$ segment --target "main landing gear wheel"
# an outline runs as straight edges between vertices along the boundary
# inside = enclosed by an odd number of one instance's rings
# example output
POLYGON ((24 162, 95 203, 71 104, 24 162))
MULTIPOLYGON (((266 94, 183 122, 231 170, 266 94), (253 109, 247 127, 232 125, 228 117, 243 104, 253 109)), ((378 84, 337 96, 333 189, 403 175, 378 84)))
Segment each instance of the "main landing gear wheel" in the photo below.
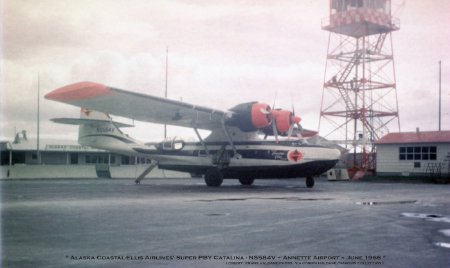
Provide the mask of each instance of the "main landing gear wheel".
POLYGON ((207 186, 212 187, 220 187, 223 181, 223 176, 220 170, 212 168, 207 170, 205 176, 205 182, 207 186))
POLYGON ((242 177, 244 178, 239 178, 239 182, 243 185, 252 185, 255 179, 254 178, 242 177))
POLYGON ((315 181, 314 182, 314 178, 313 176, 309 176, 307 177, 306 178, 306 187, 309 188, 313 188, 315 181))

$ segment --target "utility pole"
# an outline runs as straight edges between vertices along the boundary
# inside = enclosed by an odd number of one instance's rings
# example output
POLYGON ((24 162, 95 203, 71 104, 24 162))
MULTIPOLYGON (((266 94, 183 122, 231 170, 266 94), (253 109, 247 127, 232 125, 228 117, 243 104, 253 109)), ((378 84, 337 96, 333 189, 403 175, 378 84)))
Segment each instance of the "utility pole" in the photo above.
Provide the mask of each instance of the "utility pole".
MULTIPOLYGON (((165 85, 165 92, 164 96, 167 100, 168 94, 168 47, 166 47, 166 68, 165 85)), ((164 124, 164 139, 168 138, 167 137, 167 124, 164 124)))
POLYGON ((439 62, 439 126, 438 130, 441 131, 441 59, 439 62))
POLYGON ((37 95, 37 160, 38 164, 41 164, 40 147, 40 75, 38 72, 38 76, 37 95))

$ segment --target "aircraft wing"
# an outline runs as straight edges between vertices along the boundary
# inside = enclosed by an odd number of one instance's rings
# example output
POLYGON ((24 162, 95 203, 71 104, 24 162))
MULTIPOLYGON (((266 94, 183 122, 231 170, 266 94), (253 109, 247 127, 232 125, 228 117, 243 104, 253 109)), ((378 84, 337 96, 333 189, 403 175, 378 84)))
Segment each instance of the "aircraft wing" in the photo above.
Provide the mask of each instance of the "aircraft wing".
POLYGON ((57 101, 114 115, 142 121, 148 122, 203 129, 215 129, 221 126, 221 122, 227 117, 229 112, 217 110, 209 108, 153 96, 123 90, 92 82, 80 82, 56 89, 46 95, 46 99, 57 101))

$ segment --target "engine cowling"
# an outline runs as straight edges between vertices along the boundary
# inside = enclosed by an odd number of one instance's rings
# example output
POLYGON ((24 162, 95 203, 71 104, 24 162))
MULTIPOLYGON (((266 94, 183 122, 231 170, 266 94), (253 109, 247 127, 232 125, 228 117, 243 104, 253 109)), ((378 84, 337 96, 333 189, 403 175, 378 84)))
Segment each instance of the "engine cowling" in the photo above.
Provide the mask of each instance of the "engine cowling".
POLYGON ((270 126, 272 122, 272 118, 271 109, 269 105, 264 103, 255 102, 246 103, 240 104, 229 110, 233 112, 232 118, 226 123, 237 127, 241 130, 247 132, 254 131, 270 126))
POLYGON ((262 103, 256 103, 252 105, 251 111, 251 115, 252 125, 257 129, 263 128, 268 126, 272 123, 271 109, 269 105, 262 103))
POLYGON ((287 132, 289 130, 291 123, 291 118, 292 114, 290 111, 284 110, 273 110, 272 112, 273 118, 275 121, 276 127, 278 132, 281 133, 287 132))
MULTIPOLYGON (((272 115, 275 122, 276 128, 278 132, 278 133, 282 134, 288 132, 292 125, 297 124, 301 121, 301 117, 295 116, 293 112, 286 110, 276 109, 278 110, 272 110, 272 115)), ((272 128, 267 130, 272 131, 272 128)))

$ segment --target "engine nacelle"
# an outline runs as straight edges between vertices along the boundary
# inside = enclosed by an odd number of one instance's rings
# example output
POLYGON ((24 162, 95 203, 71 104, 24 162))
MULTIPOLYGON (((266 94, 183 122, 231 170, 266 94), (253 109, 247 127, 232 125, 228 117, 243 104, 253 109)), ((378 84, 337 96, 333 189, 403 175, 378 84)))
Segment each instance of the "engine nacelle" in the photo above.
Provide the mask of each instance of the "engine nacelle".
POLYGON ((233 112, 232 118, 227 122, 227 124, 238 127, 241 130, 245 132, 255 131, 266 127, 271 125, 272 121, 271 109, 269 105, 267 104, 255 102, 246 103, 240 104, 229 110, 233 112))
POLYGON ((291 111, 278 109, 276 110, 272 110, 273 121, 274 119, 278 133, 284 133, 288 132, 288 131, 293 124, 297 124, 301 121, 301 117, 295 116, 291 111))
POLYGON ((288 131, 291 125, 291 117, 293 116, 291 112, 286 110, 273 110, 272 112, 273 118, 275 121, 277 130, 279 133, 283 133, 288 131))

